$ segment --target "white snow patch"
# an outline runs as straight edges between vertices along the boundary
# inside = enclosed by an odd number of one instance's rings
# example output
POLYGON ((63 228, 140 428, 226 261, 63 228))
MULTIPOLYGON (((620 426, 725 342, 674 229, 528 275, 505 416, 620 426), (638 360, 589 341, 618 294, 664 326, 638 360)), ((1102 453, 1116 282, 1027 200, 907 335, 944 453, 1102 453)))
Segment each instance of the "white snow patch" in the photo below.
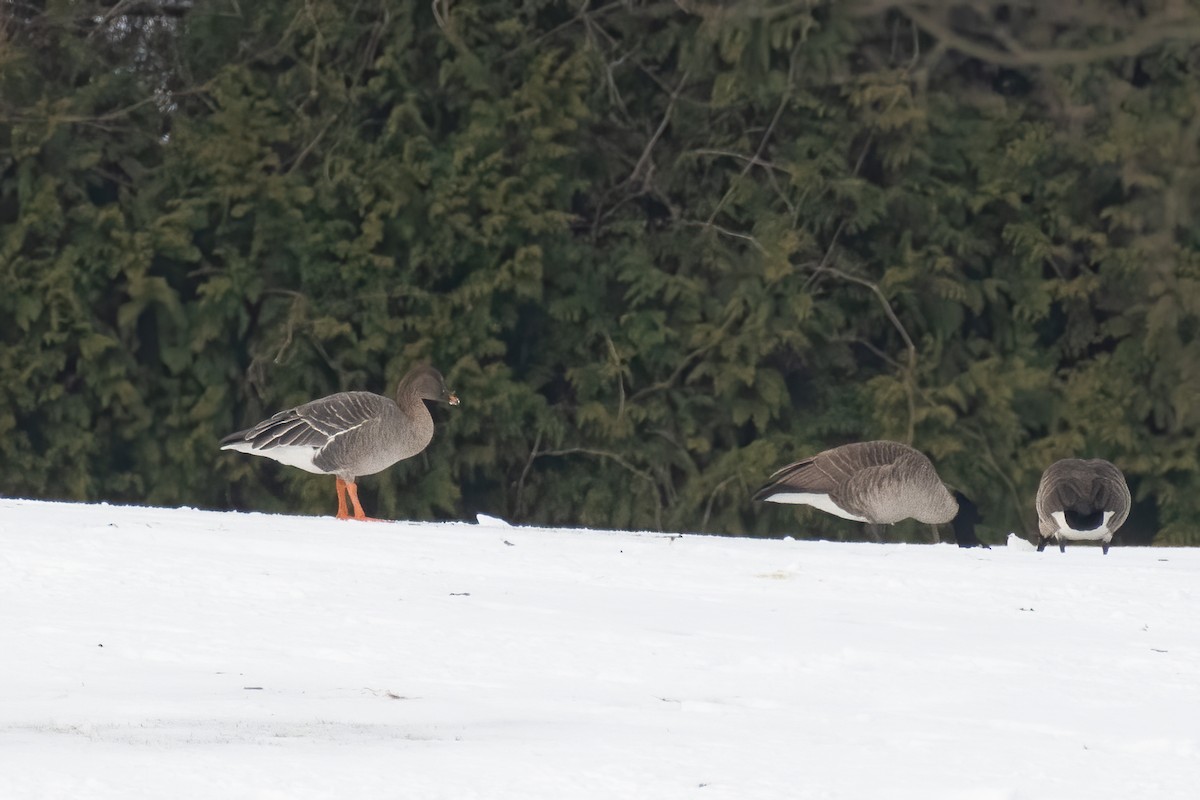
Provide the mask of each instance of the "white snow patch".
POLYGON ((1018 535, 1011 531, 1007 536, 1006 545, 1009 549, 1015 550, 1032 551, 1036 551, 1036 545, 1023 537, 1018 535))
POLYGON ((475 524, 370 523, 316 518, 0 500, 0 798, 572 798, 739 798, 1054 798, 1191 800, 1200 781, 1200 550, 1077 547, 1042 558, 1011 548, 961 550, 951 545, 900 546, 524 528, 519 548, 475 524))

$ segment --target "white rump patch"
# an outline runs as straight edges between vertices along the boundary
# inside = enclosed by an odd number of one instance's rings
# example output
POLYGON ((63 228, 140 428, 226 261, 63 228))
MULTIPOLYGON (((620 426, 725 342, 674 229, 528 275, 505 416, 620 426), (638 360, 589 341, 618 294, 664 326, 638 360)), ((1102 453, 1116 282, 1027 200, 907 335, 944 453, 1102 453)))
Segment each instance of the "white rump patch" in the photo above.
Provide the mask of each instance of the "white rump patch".
POLYGON ((1064 512, 1060 511, 1051 513, 1051 517, 1058 526, 1057 536, 1070 540, 1102 540, 1107 541, 1112 539, 1112 533, 1107 526, 1114 512, 1109 511, 1103 512, 1102 523, 1095 530, 1078 531, 1070 527, 1066 521, 1064 512))
POLYGON ((285 445, 273 447, 267 450, 257 449, 249 442, 236 442, 222 446, 221 450, 232 450, 258 456, 269 458, 286 465, 296 467, 315 474, 331 474, 314 466, 313 461, 321 449, 308 446, 285 445))
POLYGON ((788 492, 781 492, 765 498, 764 501, 787 504, 799 504, 808 505, 830 514, 846 519, 865 523, 870 521, 862 517, 855 515, 843 509, 834 503, 828 494, 788 492))

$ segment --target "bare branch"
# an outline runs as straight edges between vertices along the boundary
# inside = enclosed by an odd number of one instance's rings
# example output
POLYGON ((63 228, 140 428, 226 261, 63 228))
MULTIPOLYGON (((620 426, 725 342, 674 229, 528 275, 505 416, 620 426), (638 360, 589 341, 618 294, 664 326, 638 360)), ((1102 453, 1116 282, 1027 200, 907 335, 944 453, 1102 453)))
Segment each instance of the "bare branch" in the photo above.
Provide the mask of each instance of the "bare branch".
POLYGON ((814 270, 813 273, 805 283, 803 287, 806 292, 825 271, 825 267, 829 262, 836 247, 840 236, 846 225, 846 220, 843 218, 839 223, 833 234, 824 254, 819 262, 813 266, 814 270))
POLYGON ((516 488, 515 509, 518 519, 522 517, 523 513, 523 492, 526 479, 534 461, 538 457, 540 445, 543 434, 543 430, 539 428, 528 458, 519 478, 516 488))
POLYGON ((337 119, 337 115, 331 115, 312 140, 301 150, 287 170, 285 174, 290 174, 300 167, 303 162, 309 154, 317 145, 337 119))
POLYGON ((640 176, 642 176, 643 167, 649 159, 654 146, 665 131, 679 96, 686 84, 690 73, 685 70, 678 84, 670 96, 669 102, 658 127, 643 151, 630 176, 626 179, 626 183, 631 183, 640 176))
POLYGON ((445 30, 447 26, 447 22, 449 14, 449 0, 432 0, 431 5, 431 9, 436 23, 440 29, 445 30))
POLYGON ((847 272, 836 267, 821 265, 817 269, 866 288, 874 294, 889 320, 904 342, 907 353, 907 364, 905 368, 905 385, 909 412, 906 443, 912 444, 915 433, 915 378, 917 355, 915 344, 887 298, 877 284, 867 279, 847 272))
POLYGON ((285 338, 272 360, 276 365, 282 363, 284 355, 293 342, 297 319, 304 309, 307 299, 302 293, 293 290, 281 289, 268 289, 263 291, 263 295, 279 295, 293 298, 287 317, 285 338))
POLYGON ((732 151, 714 148, 699 148, 688 151, 685 155, 709 155, 733 158, 739 160, 748 162, 751 166, 760 166, 770 171, 776 170, 786 173, 786 169, 757 156, 748 156, 732 151))
POLYGON ((766 130, 760 140, 759 145, 752 159, 747 163, 739 174, 731 183, 729 187, 710 215, 707 224, 711 226, 726 203, 757 160, 761 157, 783 113, 791 99, 794 77, 796 58, 793 50, 789 66, 787 84, 774 114, 766 130))
POLYGON ((748 241, 760 252, 766 252, 765 248, 754 236, 733 231, 718 225, 696 220, 685 220, 679 220, 680 224, 714 230, 718 233, 723 235, 748 241))
POLYGON ((690 151, 684 155, 709 155, 733 158, 747 162, 748 166, 760 166, 766 170, 767 179, 790 213, 795 214, 796 210, 794 205, 783 190, 776 177, 776 172, 790 174, 787 169, 757 156, 747 156, 733 151, 711 148, 699 148, 690 151))
POLYGON ((976 431, 969 425, 962 425, 959 430, 977 442, 982 451, 976 451, 978 461, 989 467, 1002 481, 1006 486, 1012 506, 1026 529, 1036 528, 1036 521, 1030 525, 1030 518, 1019 496, 1016 485, 1007 471, 1001 468, 986 437, 976 431))
POLYGON ((830 341, 842 342, 852 344, 857 344, 866 348, 883 361, 895 369, 899 370, 903 370, 905 366, 869 341, 865 338, 853 336, 848 336, 844 337, 836 337, 830 341))
POLYGON ((725 486, 739 477, 736 473, 728 477, 719 483, 710 494, 706 504, 700 527, 701 534, 707 532, 707 526, 711 515, 712 509, 716 496, 723 490, 725 486))
MULTIPOLYGON (((162 102, 163 97, 157 93, 152 94, 127 106, 97 115, 59 115, 52 113, 43 115, 21 114, 0 116, 0 122, 20 122, 37 120, 58 124, 90 124, 95 125, 120 119, 149 104, 162 102)), ((169 98, 173 98, 208 93, 211 81, 190 89, 169 92, 169 98)))
POLYGON ((890 3, 890 6, 908 17, 921 28, 950 47, 970 57, 1001 66, 1012 67, 1037 66, 1048 67, 1087 63, 1109 59, 1136 56, 1147 50, 1174 40, 1200 41, 1200 20, 1172 18, 1160 19, 1132 31, 1120 41, 1077 48, 1063 48, 1032 50, 1021 47, 1014 39, 1003 32, 993 32, 992 37, 1008 49, 988 45, 956 32, 948 21, 935 15, 914 2, 890 3))
POLYGON ((650 486, 651 494, 655 501, 655 518, 657 530, 662 530, 662 504, 657 483, 651 474, 636 467, 622 456, 616 453, 589 448, 575 447, 550 451, 542 451, 537 457, 553 456, 586 455, 613 461, 634 475, 648 482, 650 486))
POLYGON ((590 0, 583 0, 576 16, 529 41, 520 45, 501 56, 501 60, 506 60, 527 49, 538 47, 545 40, 580 22, 590 26, 594 17, 598 17, 612 11, 626 6, 626 0, 614 0, 589 12, 590 0))
POLYGON ((731 2, 704 2, 704 0, 674 0, 674 4, 683 11, 713 22, 749 20, 768 21, 794 13, 810 13, 814 4, 811 0, 795 0, 785 3, 748 2, 747 0, 735 0, 731 2))
POLYGON ((633 403, 650 394, 673 387, 685 371, 691 366, 692 362, 720 344, 731 326, 740 316, 736 313, 730 313, 727 318, 722 324, 710 337, 709 342, 695 349, 683 358, 669 377, 650 386, 641 389, 632 395, 629 402, 633 403))
POLYGON ((617 416, 618 421, 623 417, 625 405, 625 397, 624 376, 622 370, 622 363, 614 343, 609 335, 605 332, 604 337, 608 345, 612 360, 617 369, 617 374, 619 394, 619 402, 617 416))

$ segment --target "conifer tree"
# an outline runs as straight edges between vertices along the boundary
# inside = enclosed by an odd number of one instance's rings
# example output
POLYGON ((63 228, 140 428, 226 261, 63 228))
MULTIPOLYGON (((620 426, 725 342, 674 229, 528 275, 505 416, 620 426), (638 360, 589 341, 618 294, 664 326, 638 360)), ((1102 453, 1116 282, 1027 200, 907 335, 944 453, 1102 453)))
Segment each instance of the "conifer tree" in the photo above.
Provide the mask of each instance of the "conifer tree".
MULTIPOLYGON (((1199 15, 1190 6, 1097 0, 1082 3, 830 2, 383 0, 350 6, 329 0, 0 3, 0 490, 8 495, 322 512, 328 487, 304 474, 217 453, 217 438, 267 413, 337 390, 390 391, 414 361, 435 362, 463 399, 461 413, 442 417, 431 449, 362 485, 371 507, 394 517, 465 518, 482 511, 521 522, 762 535, 864 536, 857 525, 800 510, 755 507, 747 498, 775 466, 832 445, 877 437, 912 442, 984 509, 986 538, 1033 530, 1032 499, 1042 468, 1064 455, 1109 457, 1127 472, 1137 501, 1126 539, 1200 545, 1198 250, 1196 207, 1199 15)), ((915 525, 888 532, 892 538, 928 540, 929 530, 915 525)))

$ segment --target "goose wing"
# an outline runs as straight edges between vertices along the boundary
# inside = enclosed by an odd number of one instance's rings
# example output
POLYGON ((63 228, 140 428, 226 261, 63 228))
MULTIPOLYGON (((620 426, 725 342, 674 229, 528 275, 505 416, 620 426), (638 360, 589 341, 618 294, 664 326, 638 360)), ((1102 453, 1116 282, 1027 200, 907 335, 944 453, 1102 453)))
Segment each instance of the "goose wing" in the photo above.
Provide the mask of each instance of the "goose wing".
POLYGON ((1054 512, 1063 510, 1076 503, 1077 493, 1071 486, 1076 482, 1071 479, 1070 463, 1065 460, 1060 460, 1047 467, 1040 480, 1035 502, 1035 507, 1041 521, 1048 521, 1054 512))
POLYGON ((1093 474, 1091 493, 1091 501, 1096 509, 1114 512, 1108 524, 1109 531, 1114 531, 1121 526, 1128 516, 1131 504, 1131 494, 1123 474, 1114 464, 1101 459, 1093 459, 1090 463, 1093 474))
POLYGON ((367 392, 342 392, 280 412, 250 428, 227 436, 220 442, 222 449, 242 449, 248 447, 255 451, 267 451, 282 447, 311 448, 318 451, 323 449, 338 437, 357 429, 380 417, 386 410, 389 399, 367 392))
POLYGON ((822 461, 823 453, 782 467, 770 476, 768 483, 753 496, 753 500, 764 500, 775 494, 786 492, 828 494, 834 493, 849 476, 835 469, 831 472, 822 461))
POLYGON ((791 493, 826 495, 839 507, 859 517, 873 519, 874 515, 866 502, 872 495, 869 489, 890 484, 896 481, 897 463, 905 459, 911 450, 896 443, 880 441, 850 444, 824 451, 812 457, 787 465, 774 473, 767 484, 754 495, 754 500, 764 500, 778 494, 791 493))

